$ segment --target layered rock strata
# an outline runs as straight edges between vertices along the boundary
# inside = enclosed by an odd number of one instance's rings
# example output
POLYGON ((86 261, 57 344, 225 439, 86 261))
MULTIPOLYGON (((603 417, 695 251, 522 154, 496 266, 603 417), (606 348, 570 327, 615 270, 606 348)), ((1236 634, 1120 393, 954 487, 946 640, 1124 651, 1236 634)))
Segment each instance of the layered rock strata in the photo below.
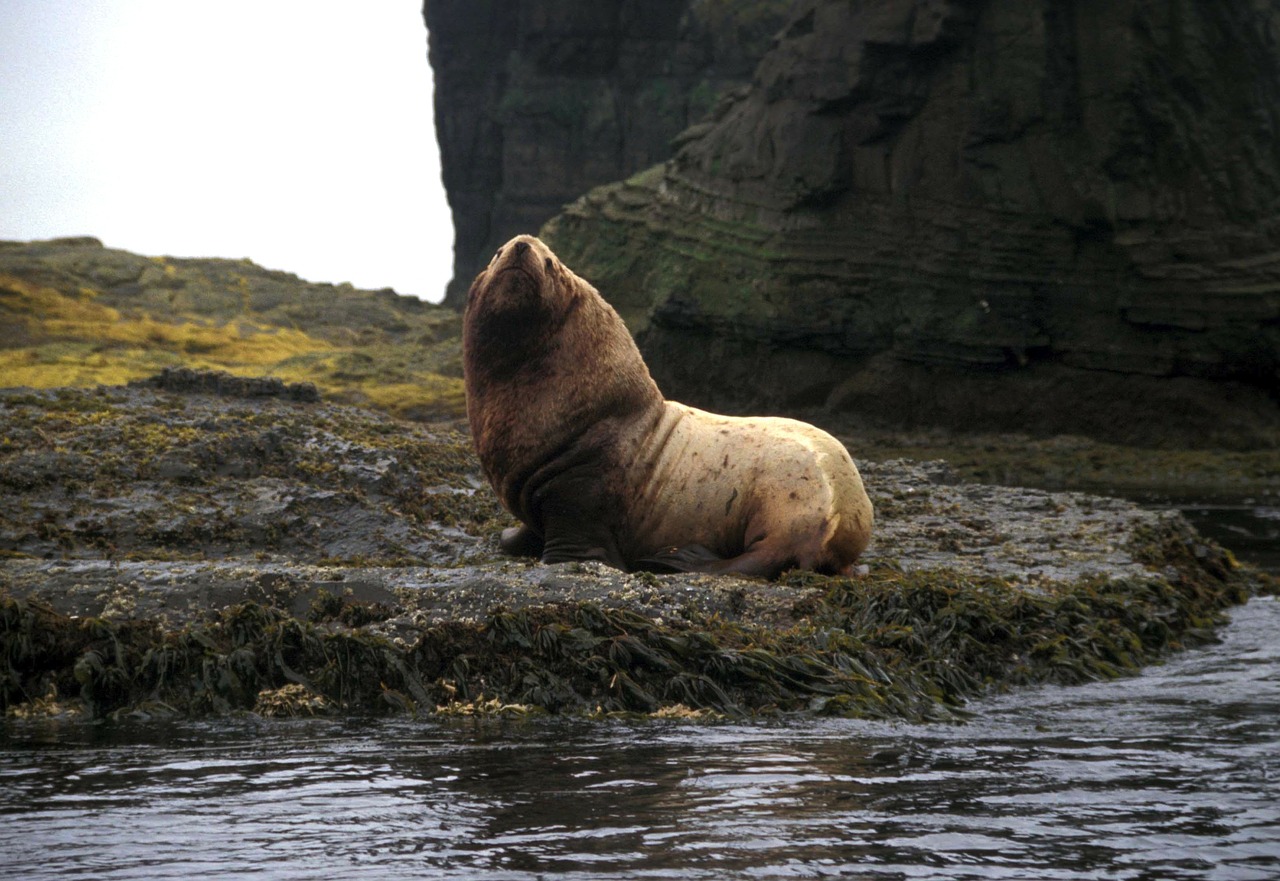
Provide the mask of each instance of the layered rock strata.
POLYGON ((900 0, 871 4, 807 0, 757 68, 750 89, 720 104, 710 121, 689 131, 669 164, 585 195, 544 231, 564 260, 598 285, 630 321, 666 393, 712 406, 786 408, 821 405, 893 424, 1084 433, 1121 441, 1270 445, 1280 434, 1276 390, 1280 377, 1280 60, 1277 6, 1243 0, 1213 5, 1129 0, 1103 5, 1015 0, 900 0))

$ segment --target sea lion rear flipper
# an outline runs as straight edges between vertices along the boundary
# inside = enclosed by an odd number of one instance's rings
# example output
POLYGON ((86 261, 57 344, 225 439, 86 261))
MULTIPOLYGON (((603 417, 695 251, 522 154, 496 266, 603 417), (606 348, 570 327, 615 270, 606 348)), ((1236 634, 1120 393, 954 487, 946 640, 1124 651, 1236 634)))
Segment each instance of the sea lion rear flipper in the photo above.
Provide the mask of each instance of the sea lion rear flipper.
POLYGON ((686 572, 706 571, 712 564, 724 562, 724 559, 702 545, 692 544, 681 547, 674 547, 660 551, 648 557, 635 561, 631 567, 632 571, 645 571, 663 574, 686 572))
POLYGON ((784 571, 797 566, 797 561, 793 552, 788 548, 773 548, 759 543, 739 556, 727 559, 703 568, 703 572, 719 574, 732 574, 769 579, 775 579, 784 571))
POLYGON ((700 572, 712 574, 734 574, 772 579, 777 577, 781 572, 796 565, 795 557, 787 546, 777 548, 764 541, 758 541, 742 554, 729 558, 721 558, 703 546, 694 544, 661 552, 638 562, 634 568, 658 572, 700 572))

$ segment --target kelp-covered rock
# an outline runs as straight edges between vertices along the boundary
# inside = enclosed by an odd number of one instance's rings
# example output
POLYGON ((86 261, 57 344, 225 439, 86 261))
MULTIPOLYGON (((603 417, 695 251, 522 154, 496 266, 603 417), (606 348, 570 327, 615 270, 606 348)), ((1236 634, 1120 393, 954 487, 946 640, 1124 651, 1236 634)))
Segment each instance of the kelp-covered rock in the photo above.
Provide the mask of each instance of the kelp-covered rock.
POLYGON ((1280 115, 1280 18, 1274 6, 1252 2, 1064 4, 1050 0, 893 0, 877 3, 807 0, 756 69, 751 87, 720 105, 707 123, 689 132, 670 163, 589 193, 542 231, 565 262, 597 285, 628 319, 663 390, 676 398, 718 408, 823 406, 889 425, 1078 434, 1125 442, 1277 446, 1280 420, 1275 391, 1280 380, 1280 115))
MULTIPOLYGON (((477 532, 500 515, 496 501, 480 491, 469 437, 445 425, 428 428, 363 410, 296 399, 311 396, 281 385, 279 395, 264 395, 245 381, 227 375, 187 373, 186 385, 207 393, 155 391, 143 384, 122 388, 0 391, 0 492, 15 503, 0 508, 0 552, 37 558, 212 559, 250 555, 301 562, 341 560, 453 562, 469 543, 458 525, 477 532)), ((172 387, 180 372, 158 376, 154 385, 172 387)))
POLYGON ((867 577, 843 580, 796 572, 774 583, 726 577, 630 574, 592 564, 545 565, 498 556, 494 536, 507 521, 480 478, 466 438, 449 427, 407 423, 357 409, 189 377, 182 392, 145 387, 0 392, 0 644, 0 700, 11 714, 71 711, 144 714, 480 711, 765 713, 796 710, 890 718, 946 718, 985 688, 1036 682, 1075 682, 1129 671, 1169 650, 1210 636, 1221 610, 1263 585, 1263 578, 1196 534, 1180 517, 1090 496, 956 483, 944 465, 870 461, 862 471, 880 516, 867 577))

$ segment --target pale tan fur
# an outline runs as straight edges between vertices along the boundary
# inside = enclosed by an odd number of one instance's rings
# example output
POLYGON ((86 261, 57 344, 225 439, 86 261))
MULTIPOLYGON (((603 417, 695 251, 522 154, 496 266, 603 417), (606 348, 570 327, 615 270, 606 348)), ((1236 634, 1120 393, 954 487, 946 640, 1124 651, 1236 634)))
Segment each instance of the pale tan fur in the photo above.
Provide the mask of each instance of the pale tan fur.
POLYGON ((663 417, 634 459, 638 463, 656 461, 656 467, 644 475, 643 483, 633 487, 635 528, 659 548, 699 544, 728 559, 758 544, 784 543, 793 549, 795 566, 807 569, 842 569, 858 557, 869 542, 873 516, 859 473, 844 447, 830 435, 806 423, 784 418, 722 416, 673 402, 665 402, 663 417))

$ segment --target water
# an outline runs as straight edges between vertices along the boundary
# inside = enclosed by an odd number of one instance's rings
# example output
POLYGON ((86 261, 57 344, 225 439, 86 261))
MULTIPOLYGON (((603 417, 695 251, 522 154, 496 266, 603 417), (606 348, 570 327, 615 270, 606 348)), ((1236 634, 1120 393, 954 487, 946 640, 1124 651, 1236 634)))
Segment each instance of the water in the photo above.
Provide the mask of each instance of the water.
POLYGON ((1176 507, 1203 534, 1235 552, 1240 558, 1276 574, 1280 574, 1280 508, 1273 499, 1264 504, 1250 501, 1239 503, 1186 503, 1164 505, 1160 507, 1176 507))
POLYGON ((1236 612, 1219 645, 1186 653, 1140 677, 1080 687, 1031 690, 983 701, 978 720, 963 726, 919 726, 799 719, 771 725, 593 724, 582 722, 331 722, 190 724, 171 727, 10 726, 0 745, 0 877, 146 879, 205 877, 322 878, 759 878, 782 877, 925 878, 1280 879, 1280 601, 1258 598, 1236 612))
MULTIPOLYGON (((959 727, 798 719, 764 724, 412 721, 217 722, 163 726, 0 724, 0 879, 177 879, 204 878, 357 879, 713 878, 1016 879, 1280 879, 1280 600, 1262 597, 1235 611, 1220 644, 1181 654, 1135 678, 1078 687, 1025 690, 977 702, 977 719, 959 727)), ((1244 556, 1265 564, 1277 554, 1275 509, 1197 507, 1187 512, 1244 556)))

